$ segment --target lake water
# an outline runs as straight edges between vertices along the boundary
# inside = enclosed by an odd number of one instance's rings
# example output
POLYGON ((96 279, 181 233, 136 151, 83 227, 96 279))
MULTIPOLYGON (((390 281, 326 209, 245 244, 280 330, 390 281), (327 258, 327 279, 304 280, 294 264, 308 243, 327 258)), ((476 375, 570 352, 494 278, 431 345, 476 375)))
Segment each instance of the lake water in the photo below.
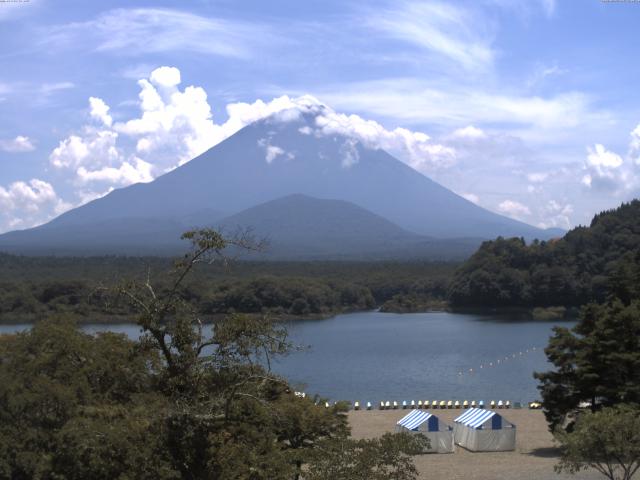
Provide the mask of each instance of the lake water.
MULTIPOLYGON (((532 372, 549 369, 543 349, 547 344, 554 323, 517 320, 507 316, 442 313, 394 314, 371 311, 340 315, 326 320, 298 321, 287 324, 292 340, 298 345, 311 346, 278 361, 272 368, 286 377, 301 390, 332 399, 377 403, 381 400, 436 400, 448 399, 529 401, 539 398, 532 372)), ((92 332, 106 329, 127 334, 136 339, 140 332, 136 325, 86 325, 85 330, 92 332)), ((9 332, 29 328, 25 325, 0 325, 0 332, 9 332)), ((571 327, 575 322, 559 322, 561 326, 571 327)))

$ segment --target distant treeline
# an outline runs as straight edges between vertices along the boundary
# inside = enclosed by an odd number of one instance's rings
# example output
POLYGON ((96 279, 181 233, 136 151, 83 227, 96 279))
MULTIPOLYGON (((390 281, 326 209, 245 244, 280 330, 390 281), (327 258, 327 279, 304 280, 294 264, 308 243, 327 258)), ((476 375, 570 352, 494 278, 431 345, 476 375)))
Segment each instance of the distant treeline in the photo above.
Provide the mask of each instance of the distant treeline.
POLYGON ((457 270, 450 286, 448 298, 452 306, 465 307, 480 306, 487 307, 580 306, 590 302, 603 302, 609 294, 623 298, 640 279, 637 274, 640 263, 640 201, 634 200, 613 210, 602 212, 594 217, 589 227, 579 227, 572 230, 561 239, 544 242, 536 242, 526 245, 524 240, 515 238, 509 239, 499 238, 495 241, 485 242, 475 254, 457 270))
MULTIPOLYGON (((181 293, 198 311, 211 316, 233 312, 302 317, 332 315, 337 313, 382 307, 386 311, 415 311, 428 305, 442 305, 445 301, 449 282, 457 265, 452 263, 408 262, 238 262, 227 265, 206 265, 196 271, 181 293)), ((35 322, 52 313, 69 313, 85 321, 130 320, 130 306, 113 295, 113 287, 130 279, 142 280, 171 268, 172 262, 165 258, 111 257, 70 258, 66 257, 25 257, 0 254, 0 322, 35 322)))

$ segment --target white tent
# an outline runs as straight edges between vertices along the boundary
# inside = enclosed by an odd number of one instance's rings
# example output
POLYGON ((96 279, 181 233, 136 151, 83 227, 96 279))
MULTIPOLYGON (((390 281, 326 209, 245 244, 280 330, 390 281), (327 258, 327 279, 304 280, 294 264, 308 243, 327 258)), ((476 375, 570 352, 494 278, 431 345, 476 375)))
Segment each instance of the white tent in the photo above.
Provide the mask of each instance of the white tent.
POLYGON ((453 429, 449 426, 439 421, 438 417, 426 411, 414 410, 397 422, 396 431, 409 431, 422 434, 428 438, 430 442, 430 446, 425 452, 438 453, 452 453, 454 450, 453 429))
POLYGON ((516 436, 516 426, 506 421, 497 411, 473 408, 468 410, 454 420, 454 435, 455 443, 471 451, 506 451, 515 450, 516 436))

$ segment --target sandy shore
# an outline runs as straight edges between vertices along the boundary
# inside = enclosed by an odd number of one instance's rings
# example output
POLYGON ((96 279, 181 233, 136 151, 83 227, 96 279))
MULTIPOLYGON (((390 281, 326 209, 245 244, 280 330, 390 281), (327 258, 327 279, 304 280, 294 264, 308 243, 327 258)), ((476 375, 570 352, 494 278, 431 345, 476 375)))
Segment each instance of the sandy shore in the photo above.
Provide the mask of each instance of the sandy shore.
MULTIPOLYGON (((416 456, 415 461, 421 479, 474 480, 549 480, 572 479, 596 479, 604 477, 593 471, 583 472, 574 476, 556 474, 553 469, 558 460, 558 452, 554 445, 553 439, 547 428, 543 413, 538 410, 511 410, 499 410, 502 415, 517 427, 517 441, 516 450, 512 452, 480 453, 472 453, 457 446, 454 454, 429 454, 416 456)), ((409 412, 405 410, 393 410, 387 411, 374 410, 370 411, 351 411, 348 416, 354 438, 370 438, 394 431, 396 422, 409 412)), ((461 414, 461 410, 432 410, 441 420, 451 425, 454 418, 461 414)))

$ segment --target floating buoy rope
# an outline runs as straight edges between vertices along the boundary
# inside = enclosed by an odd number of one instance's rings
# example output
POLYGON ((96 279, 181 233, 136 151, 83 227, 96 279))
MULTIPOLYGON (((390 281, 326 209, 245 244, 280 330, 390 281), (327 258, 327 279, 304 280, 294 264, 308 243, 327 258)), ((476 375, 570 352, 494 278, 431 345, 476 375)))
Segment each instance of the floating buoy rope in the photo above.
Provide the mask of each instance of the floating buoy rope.
POLYGON ((481 363, 478 367, 474 368, 473 367, 465 368, 458 370, 457 374, 459 377, 467 375, 471 375, 475 373, 479 370, 484 370, 488 368, 492 368, 495 366, 502 365, 512 360, 517 358, 526 356, 528 354, 537 352, 543 350, 543 347, 538 347, 534 346, 521 351, 515 352, 509 355, 504 356, 504 358, 500 358, 493 361, 481 363))

